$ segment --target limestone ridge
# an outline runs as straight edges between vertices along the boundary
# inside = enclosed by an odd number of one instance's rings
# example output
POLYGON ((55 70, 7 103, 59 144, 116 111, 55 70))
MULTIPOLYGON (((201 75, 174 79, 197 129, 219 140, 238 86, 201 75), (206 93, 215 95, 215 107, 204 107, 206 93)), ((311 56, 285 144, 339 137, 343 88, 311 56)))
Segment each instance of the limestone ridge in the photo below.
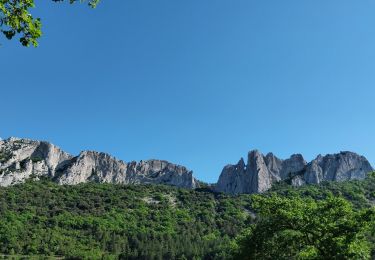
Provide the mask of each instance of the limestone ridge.
POLYGON ((83 151, 77 156, 73 156, 63 151, 59 148, 47 142, 16 138, 13 137, 5 140, 0 140, 0 186, 8 186, 14 184, 21 183, 30 178, 34 178, 47 177, 60 184, 75 184, 87 182, 101 182, 125 184, 164 184, 187 188, 195 188, 199 186, 191 171, 184 167, 160 160, 152 160, 126 163, 107 154, 93 151, 83 151))
POLYGON ((307 184, 316 184, 325 181, 342 181, 356 179, 364 179, 369 172, 374 170, 366 158, 357 154, 350 152, 341 152, 337 154, 328 155, 324 156, 320 155, 315 159, 309 163, 305 161, 302 155, 298 154, 292 155, 289 159, 281 160, 271 153, 265 156, 255 149, 254 151, 249 152, 246 166, 242 158, 236 165, 228 165, 224 167, 215 188, 216 191, 234 194, 247 193, 258 193, 263 192, 271 188, 272 184, 281 180, 286 181, 295 186, 299 186, 307 184))
MULTIPOLYGON (((164 184, 193 189, 199 187, 199 182, 193 177, 193 173, 185 167, 161 160, 134 161, 126 163, 107 154, 93 151, 83 151, 77 156, 70 155, 51 143, 11 137, 5 140, 0 140, 0 186, 7 186, 23 182, 28 179, 39 179, 43 177, 47 177, 59 184, 66 184, 71 185, 88 182, 127 184, 164 184)), ((319 183, 323 181, 342 181, 356 179, 364 179, 373 169, 365 157, 350 152, 346 152, 318 157, 309 163, 305 161, 302 155, 296 154, 285 160, 280 159, 271 153, 264 155, 256 150, 248 152, 247 163, 241 158, 236 165, 228 165, 224 167, 217 183, 213 186, 216 191, 233 194, 250 193, 259 193, 269 190, 275 182, 285 181, 295 186, 319 183)))

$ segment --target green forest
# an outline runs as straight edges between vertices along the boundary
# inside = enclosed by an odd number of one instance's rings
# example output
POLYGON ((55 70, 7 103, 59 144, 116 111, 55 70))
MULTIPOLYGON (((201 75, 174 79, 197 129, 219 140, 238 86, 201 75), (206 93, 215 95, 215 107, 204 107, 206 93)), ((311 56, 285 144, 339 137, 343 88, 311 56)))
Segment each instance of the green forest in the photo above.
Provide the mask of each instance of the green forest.
POLYGON ((331 182, 294 188, 284 183, 279 183, 270 191, 265 194, 232 196, 213 192, 209 186, 195 190, 191 190, 159 185, 147 185, 131 186, 108 184, 87 183, 74 186, 60 186, 47 180, 32 181, 0 189, 0 253, 2 258, 27 259, 33 258, 38 259, 227 259, 371 259, 375 254, 374 204, 375 200, 375 174, 371 174, 363 181, 331 182))

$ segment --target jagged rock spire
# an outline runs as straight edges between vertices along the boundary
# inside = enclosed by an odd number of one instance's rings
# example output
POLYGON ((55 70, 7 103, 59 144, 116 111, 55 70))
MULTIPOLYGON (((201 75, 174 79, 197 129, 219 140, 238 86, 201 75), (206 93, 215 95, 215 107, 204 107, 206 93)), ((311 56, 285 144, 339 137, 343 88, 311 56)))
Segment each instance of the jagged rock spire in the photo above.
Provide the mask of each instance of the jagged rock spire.
POLYGON ((282 160, 270 153, 265 156, 256 150, 249 152, 247 165, 229 165, 225 166, 215 187, 216 191, 234 194, 247 193, 258 193, 266 191, 271 188, 272 184, 278 181, 285 180, 293 185, 298 186, 306 184, 319 183, 322 181, 341 181, 355 179, 362 179, 366 177, 366 174, 374 170, 366 158, 357 154, 350 152, 341 152, 337 154, 322 156, 320 155, 308 164, 301 154, 294 154, 288 159, 282 160))

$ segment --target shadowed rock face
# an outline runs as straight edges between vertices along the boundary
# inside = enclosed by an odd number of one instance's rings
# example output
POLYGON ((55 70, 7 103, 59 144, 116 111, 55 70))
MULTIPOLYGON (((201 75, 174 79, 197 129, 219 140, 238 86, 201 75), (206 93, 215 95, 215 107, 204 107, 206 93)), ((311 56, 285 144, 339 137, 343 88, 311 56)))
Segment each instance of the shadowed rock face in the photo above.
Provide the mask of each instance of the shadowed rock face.
POLYGON ((373 169, 365 157, 356 154, 351 152, 342 152, 337 154, 322 156, 320 155, 315 159, 309 163, 305 161, 302 155, 298 154, 293 155, 288 159, 282 160, 270 153, 265 156, 255 150, 249 152, 247 165, 246 166, 242 158, 237 165, 229 165, 225 166, 215 187, 216 191, 234 194, 247 193, 258 193, 263 192, 271 188, 272 184, 278 181, 285 180, 289 181, 292 185, 297 186, 308 184, 320 183, 322 181, 342 181, 356 179, 364 179, 369 172, 373 171, 373 169))
POLYGON ((87 182, 101 182, 125 184, 164 184, 187 188, 194 188, 198 187, 198 182, 187 168, 164 161, 158 160, 154 160, 126 163, 107 154, 91 151, 85 151, 74 157, 64 152, 59 148, 49 143, 17 138, 10 138, 0 142, 0 186, 8 186, 13 184, 20 183, 31 177, 35 178, 48 177, 60 184, 75 184, 87 182))

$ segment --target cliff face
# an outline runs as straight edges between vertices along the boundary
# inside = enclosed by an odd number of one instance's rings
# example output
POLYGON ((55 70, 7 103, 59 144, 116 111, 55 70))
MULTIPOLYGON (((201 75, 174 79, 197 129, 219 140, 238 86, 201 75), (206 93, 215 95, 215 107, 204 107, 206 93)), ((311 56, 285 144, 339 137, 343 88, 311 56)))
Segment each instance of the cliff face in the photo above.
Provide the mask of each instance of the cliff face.
POLYGON ((0 142, 0 186, 8 186, 13 184, 20 183, 31 177, 35 178, 48 177, 60 184, 76 184, 89 181, 128 184, 141 184, 146 183, 165 184, 188 188, 196 188, 198 183, 189 170, 184 167, 170 163, 166 161, 154 160, 126 163, 107 154, 90 151, 81 152, 78 156, 74 157, 55 146, 49 143, 17 138, 11 138, 0 142))
POLYGON ((308 164, 300 154, 293 155, 288 159, 282 160, 270 153, 265 156, 256 150, 249 152, 246 166, 242 158, 238 164, 225 166, 215 187, 216 191, 234 194, 247 193, 256 193, 263 192, 271 188, 272 184, 278 181, 285 180, 289 181, 292 185, 297 186, 308 184, 320 183, 322 181, 341 181, 365 178, 367 173, 373 171, 373 169, 365 157, 356 154, 351 152, 342 152, 337 154, 322 156, 320 155, 308 164))
MULTIPOLYGON (((193 189, 199 186, 198 182, 193 176, 192 172, 185 167, 160 160, 152 160, 126 163, 107 154, 93 151, 83 151, 77 156, 72 156, 50 143, 16 138, 10 138, 6 140, 0 140, 0 186, 8 186, 14 184, 21 183, 30 178, 36 179, 46 177, 60 184, 72 185, 87 182, 91 182, 127 184, 164 184, 193 189)), ((286 181, 295 186, 319 183, 323 181, 341 181, 366 178, 366 174, 374 170, 366 158, 351 152, 345 152, 324 156, 320 155, 309 163, 305 161, 302 155, 298 154, 292 155, 289 159, 283 160, 270 153, 264 156, 259 151, 255 150, 248 153, 247 163, 241 158, 237 164, 225 166, 215 187, 216 191, 233 194, 248 193, 259 193, 269 190, 275 182, 286 181)))
POLYGON ((322 181, 342 181, 354 179, 364 179, 368 173, 374 170, 366 158, 351 152, 342 152, 337 154, 322 156, 320 155, 315 159, 308 165, 304 174, 304 179, 306 183, 319 183, 322 181))
POLYGON ((6 140, 0 141, 0 186, 7 186, 22 182, 26 179, 30 178, 32 175, 37 177, 44 176, 53 177, 57 168, 67 163, 71 160, 72 156, 53 145, 49 143, 36 141, 26 139, 10 138, 6 140))

